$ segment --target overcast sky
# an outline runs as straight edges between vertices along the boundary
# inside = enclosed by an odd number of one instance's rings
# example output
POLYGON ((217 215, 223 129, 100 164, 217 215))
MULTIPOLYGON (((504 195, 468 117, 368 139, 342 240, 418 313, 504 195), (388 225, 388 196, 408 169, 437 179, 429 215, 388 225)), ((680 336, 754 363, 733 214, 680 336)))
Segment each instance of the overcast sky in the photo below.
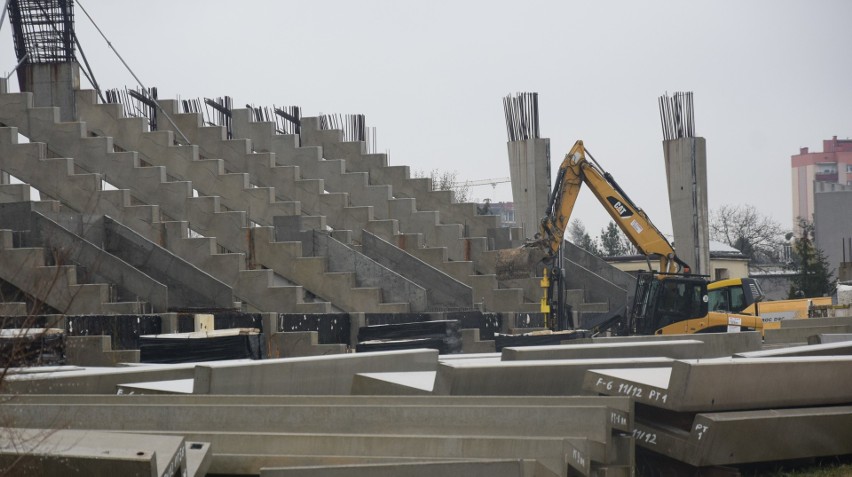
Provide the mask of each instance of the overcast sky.
MULTIPOLYGON (((694 91, 696 134, 707 139, 710 206, 752 204, 787 228, 791 226, 790 156, 804 146, 820 151, 822 139, 852 137, 852 27, 852 2, 846 1, 533 1, 289 1, 147 0, 143 2, 81 0, 84 7, 146 87, 158 86, 161 98, 234 97, 234 105, 299 105, 307 116, 323 113, 362 113, 377 132, 379 150, 391 152, 391 163, 422 171, 435 169, 457 171, 459 179, 475 180, 509 176, 502 98, 511 92, 539 92, 541 136, 551 139, 553 171, 576 139, 583 139, 588 149, 663 232, 671 233, 657 98, 667 92, 694 91)), ((106 88, 136 86, 133 79, 77 5, 77 33, 98 81, 106 88)), ((589 191, 583 191, 574 213, 595 236, 609 219, 589 191)), ((0 71, 10 71, 15 63, 8 17, 0 32, 0 71)), ((511 201, 509 184, 471 188, 473 198, 511 201)))

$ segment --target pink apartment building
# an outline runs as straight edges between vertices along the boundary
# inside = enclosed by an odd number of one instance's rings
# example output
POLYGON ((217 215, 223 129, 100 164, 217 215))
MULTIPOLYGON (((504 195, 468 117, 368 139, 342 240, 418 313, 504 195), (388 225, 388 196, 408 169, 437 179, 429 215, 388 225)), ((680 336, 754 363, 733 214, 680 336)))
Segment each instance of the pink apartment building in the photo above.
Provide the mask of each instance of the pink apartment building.
POLYGON ((832 139, 823 141, 823 152, 810 152, 807 147, 801 148, 799 154, 791 156, 792 178, 792 215, 794 227, 798 230, 796 226, 798 216, 813 221, 814 207, 814 181, 829 183, 838 185, 837 189, 843 189, 852 188, 852 140, 839 140, 835 135, 832 139))

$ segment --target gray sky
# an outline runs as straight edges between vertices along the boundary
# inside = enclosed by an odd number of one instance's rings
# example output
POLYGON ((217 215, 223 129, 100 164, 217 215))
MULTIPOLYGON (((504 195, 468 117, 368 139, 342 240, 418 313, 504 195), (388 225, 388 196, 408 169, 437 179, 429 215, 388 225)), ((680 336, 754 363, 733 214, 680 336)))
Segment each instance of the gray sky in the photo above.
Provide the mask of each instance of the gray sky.
MULTIPOLYGON (((391 150, 391 164, 411 166, 412 170, 456 170, 460 179, 474 180, 509 176, 502 96, 519 91, 539 92, 541 135, 551 139, 553 171, 576 139, 583 139, 589 150, 664 233, 670 232, 657 97, 667 92, 694 91, 696 134, 707 139, 710 206, 751 204, 786 227, 791 227, 790 156, 804 146, 820 151, 822 139, 852 137, 852 64, 850 60, 852 1, 715 0, 711 1, 399 1, 292 1, 148 0, 141 2, 82 0, 83 6, 146 86, 158 86, 161 98, 234 97, 234 105, 299 105, 307 116, 321 113, 363 113, 377 131, 379 151, 391 150)), ((135 82, 77 6, 77 35, 102 87, 135 86, 135 82)), ((590 192, 583 191, 573 216, 582 220, 594 237, 609 220, 590 192)), ((0 33, 0 71, 10 71, 15 63, 8 18, 0 33)), ((471 188, 472 197, 511 200, 510 187, 506 185, 471 188)))

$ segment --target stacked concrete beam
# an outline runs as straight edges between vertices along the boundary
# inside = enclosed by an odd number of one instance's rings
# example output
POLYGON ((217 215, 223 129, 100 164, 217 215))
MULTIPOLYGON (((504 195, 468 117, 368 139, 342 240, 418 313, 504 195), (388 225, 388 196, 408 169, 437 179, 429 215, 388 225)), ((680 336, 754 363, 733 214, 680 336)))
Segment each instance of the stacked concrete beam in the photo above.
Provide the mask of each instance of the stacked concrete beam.
MULTIPOLYGON (((62 421, 65 428, 116 430, 184 436, 191 440, 209 439, 214 453, 209 473, 258 473, 261 467, 346 464, 446 462, 459 461, 471 463, 471 469, 480 469, 476 462, 511 459, 536 460, 534 475, 550 476, 577 475, 632 475, 633 462, 632 439, 623 434, 633 428, 632 403, 626 398, 562 398, 530 397, 520 398, 480 397, 474 398, 362 396, 178 396, 156 395, 128 396, 72 396, 54 397, 33 395, 13 399, 0 410, 16 426, 62 421)), ((446 472, 456 471, 459 467, 447 466, 446 472)), ((384 475, 365 472, 360 475, 384 475)))
POLYGON ((584 386, 587 390, 607 395, 629 396, 637 403, 677 413, 639 412, 633 434, 638 445, 696 467, 736 464, 847 454, 852 452, 848 423, 852 422, 852 407, 846 406, 852 393, 852 385, 835 378, 852 364, 850 356, 826 356, 822 357, 774 357, 724 358, 696 361, 676 361, 669 367, 660 368, 592 370, 587 373, 584 386), (691 419, 691 424, 685 431, 676 428, 691 419))
POLYGON ((821 334, 842 333, 848 333, 852 332, 852 317, 839 317, 835 318, 817 318, 790 320, 783 320, 779 329, 765 330, 765 340, 766 344, 776 345, 791 344, 795 343, 800 344, 807 343, 810 337, 821 334))
POLYGON ((583 382, 586 372, 592 369, 666 367, 671 365, 672 360, 665 358, 624 358, 620 359, 580 359, 558 360, 500 361, 496 359, 442 361, 438 367, 434 385, 433 393, 440 395, 467 396, 572 396, 593 394, 583 389, 583 382))

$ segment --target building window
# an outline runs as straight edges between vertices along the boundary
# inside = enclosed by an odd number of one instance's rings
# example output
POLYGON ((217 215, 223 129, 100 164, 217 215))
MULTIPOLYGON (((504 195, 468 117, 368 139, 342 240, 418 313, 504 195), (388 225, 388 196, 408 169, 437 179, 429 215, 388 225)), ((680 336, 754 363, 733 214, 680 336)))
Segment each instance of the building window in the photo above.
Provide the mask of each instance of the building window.
POLYGON ((728 269, 724 268, 717 268, 714 270, 715 280, 721 280, 730 278, 730 274, 728 269))
POLYGON ((818 163, 816 166, 817 171, 815 172, 818 174, 833 174, 837 173, 837 163, 818 163))
POLYGON ((847 164, 846 167, 846 172, 848 173, 852 173, 852 164, 847 164))

